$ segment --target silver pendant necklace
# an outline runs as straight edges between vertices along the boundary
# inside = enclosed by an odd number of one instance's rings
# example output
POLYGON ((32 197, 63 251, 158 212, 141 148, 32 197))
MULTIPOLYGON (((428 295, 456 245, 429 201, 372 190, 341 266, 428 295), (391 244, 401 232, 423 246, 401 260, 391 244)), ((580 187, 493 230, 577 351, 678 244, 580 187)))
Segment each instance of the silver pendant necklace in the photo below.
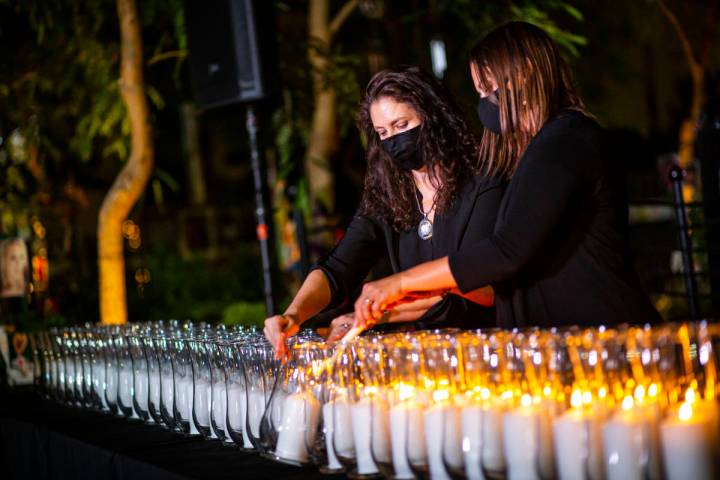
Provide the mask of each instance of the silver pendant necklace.
POLYGON ((419 211, 422 216, 417 229, 419 237, 423 240, 428 240, 432 238, 433 234, 433 225, 428 217, 435 207, 437 199, 435 198, 431 207, 426 214, 422 207, 416 193, 416 200, 418 207, 419 211))

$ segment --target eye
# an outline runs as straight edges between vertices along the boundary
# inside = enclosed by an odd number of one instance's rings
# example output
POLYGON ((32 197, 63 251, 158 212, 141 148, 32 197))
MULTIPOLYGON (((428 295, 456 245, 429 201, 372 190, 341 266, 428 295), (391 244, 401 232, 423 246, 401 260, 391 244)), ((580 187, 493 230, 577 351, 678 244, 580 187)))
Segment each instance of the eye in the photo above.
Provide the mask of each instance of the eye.
POLYGON ((400 130, 404 130, 407 128, 408 124, 405 120, 404 122, 398 122, 400 123, 396 124, 396 128, 400 130))
POLYGON ((387 132, 384 130, 376 130, 376 132, 378 135, 380 139, 384 139, 387 135, 387 132))

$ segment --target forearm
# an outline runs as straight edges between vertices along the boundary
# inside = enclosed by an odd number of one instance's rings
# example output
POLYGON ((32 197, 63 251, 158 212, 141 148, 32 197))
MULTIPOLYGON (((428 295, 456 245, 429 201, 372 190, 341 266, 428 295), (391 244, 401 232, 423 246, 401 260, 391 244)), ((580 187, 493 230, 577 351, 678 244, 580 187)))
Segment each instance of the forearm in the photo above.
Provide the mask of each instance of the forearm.
POLYGON ((283 315, 292 316, 295 322, 299 325, 320 312, 328 306, 331 300, 331 292, 329 283, 325 275, 321 270, 317 269, 312 271, 305 280, 290 304, 285 311, 283 315))
POLYGON ((444 291, 458 287, 449 266, 448 257, 444 257, 439 259, 424 263, 399 273, 400 288, 404 293, 434 291, 444 291))
POLYGON ((387 321, 390 323, 415 321, 424 315, 433 305, 442 300, 442 296, 434 296, 413 301, 413 302, 401 304, 392 309, 387 321))

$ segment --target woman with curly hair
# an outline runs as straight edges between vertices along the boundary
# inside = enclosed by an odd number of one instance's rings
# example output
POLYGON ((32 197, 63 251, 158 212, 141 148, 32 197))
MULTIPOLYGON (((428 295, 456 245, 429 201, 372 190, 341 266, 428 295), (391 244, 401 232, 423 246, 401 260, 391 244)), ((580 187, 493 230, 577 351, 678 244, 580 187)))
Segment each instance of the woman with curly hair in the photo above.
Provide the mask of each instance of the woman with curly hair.
MULTIPOLYGON (((330 253, 311 271, 286 311, 265 321, 265 334, 272 344, 282 348, 285 338, 296 333, 307 319, 328 308, 345 306, 350 309, 363 280, 381 257, 386 257, 396 273, 424 262, 446 256, 491 234, 504 183, 485 174, 487 167, 479 162, 478 142, 442 86, 430 75, 414 66, 379 72, 369 81, 358 115, 358 126, 367 141, 367 167, 361 204, 345 235, 330 253)), ((492 289, 485 288, 462 295, 453 294, 434 295, 396 307, 383 318, 390 322, 416 322, 416 326, 449 326, 480 327, 494 324, 492 289)), ((333 322, 333 337, 338 338, 353 319, 340 317, 333 322)))
POLYGON ((359 327, 374 323, 387 310, 404 301, 446 290, 468 291, 485 286, 492 286, 495 293, 498 325, 507 328, 535 326, 592 325, 625 323, 638 324, 659 321, 658 314, 642 290, 629 257, 626 239, 627 211, 622 170, 606 152, 602 129, 587 111, 572 85, 570 71, 550 37, 538 27, 522 22, 511 22, 492 31, 473 48, 470 60, 470 73, 479 98, 478 113, 485 128, 480 145, 480 157, 487 167, 509 179, 492 235, 474 242, 461 245, 458 251, 365 285, 355 307, 355 320, 359 327))

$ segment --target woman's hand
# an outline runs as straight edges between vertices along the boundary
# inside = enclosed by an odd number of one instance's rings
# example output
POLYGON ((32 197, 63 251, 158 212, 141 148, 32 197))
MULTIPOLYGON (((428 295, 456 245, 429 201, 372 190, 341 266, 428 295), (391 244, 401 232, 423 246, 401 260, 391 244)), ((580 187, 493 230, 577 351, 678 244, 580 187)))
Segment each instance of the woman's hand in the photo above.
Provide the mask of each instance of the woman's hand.
POLYGON ((265 320, 263 332, 269 342, 275 349, 275 358, 280 359, 287 357, 288 353, 286 342, 287 338, 296 334, 300 328, 300 324, 296 316, 291 314, 287 314, 273 316, 265 320))
POLYGON ((384 311, 389 310, 406 296, 402 289, 401 282, 401 277, 402 273, 398 273, 379 280, 364 284, 362 291, 354 305, 355 321, 354 325, 364 328, 369 328, 382 318, 384 311))
POLYGON ((333 343, 343 338, 353 325, 354 321, 354 313, 346 313, 348 314, 341 315, 335 318, 330 324, 329 332, 326 338, 327 343, 333 343))

